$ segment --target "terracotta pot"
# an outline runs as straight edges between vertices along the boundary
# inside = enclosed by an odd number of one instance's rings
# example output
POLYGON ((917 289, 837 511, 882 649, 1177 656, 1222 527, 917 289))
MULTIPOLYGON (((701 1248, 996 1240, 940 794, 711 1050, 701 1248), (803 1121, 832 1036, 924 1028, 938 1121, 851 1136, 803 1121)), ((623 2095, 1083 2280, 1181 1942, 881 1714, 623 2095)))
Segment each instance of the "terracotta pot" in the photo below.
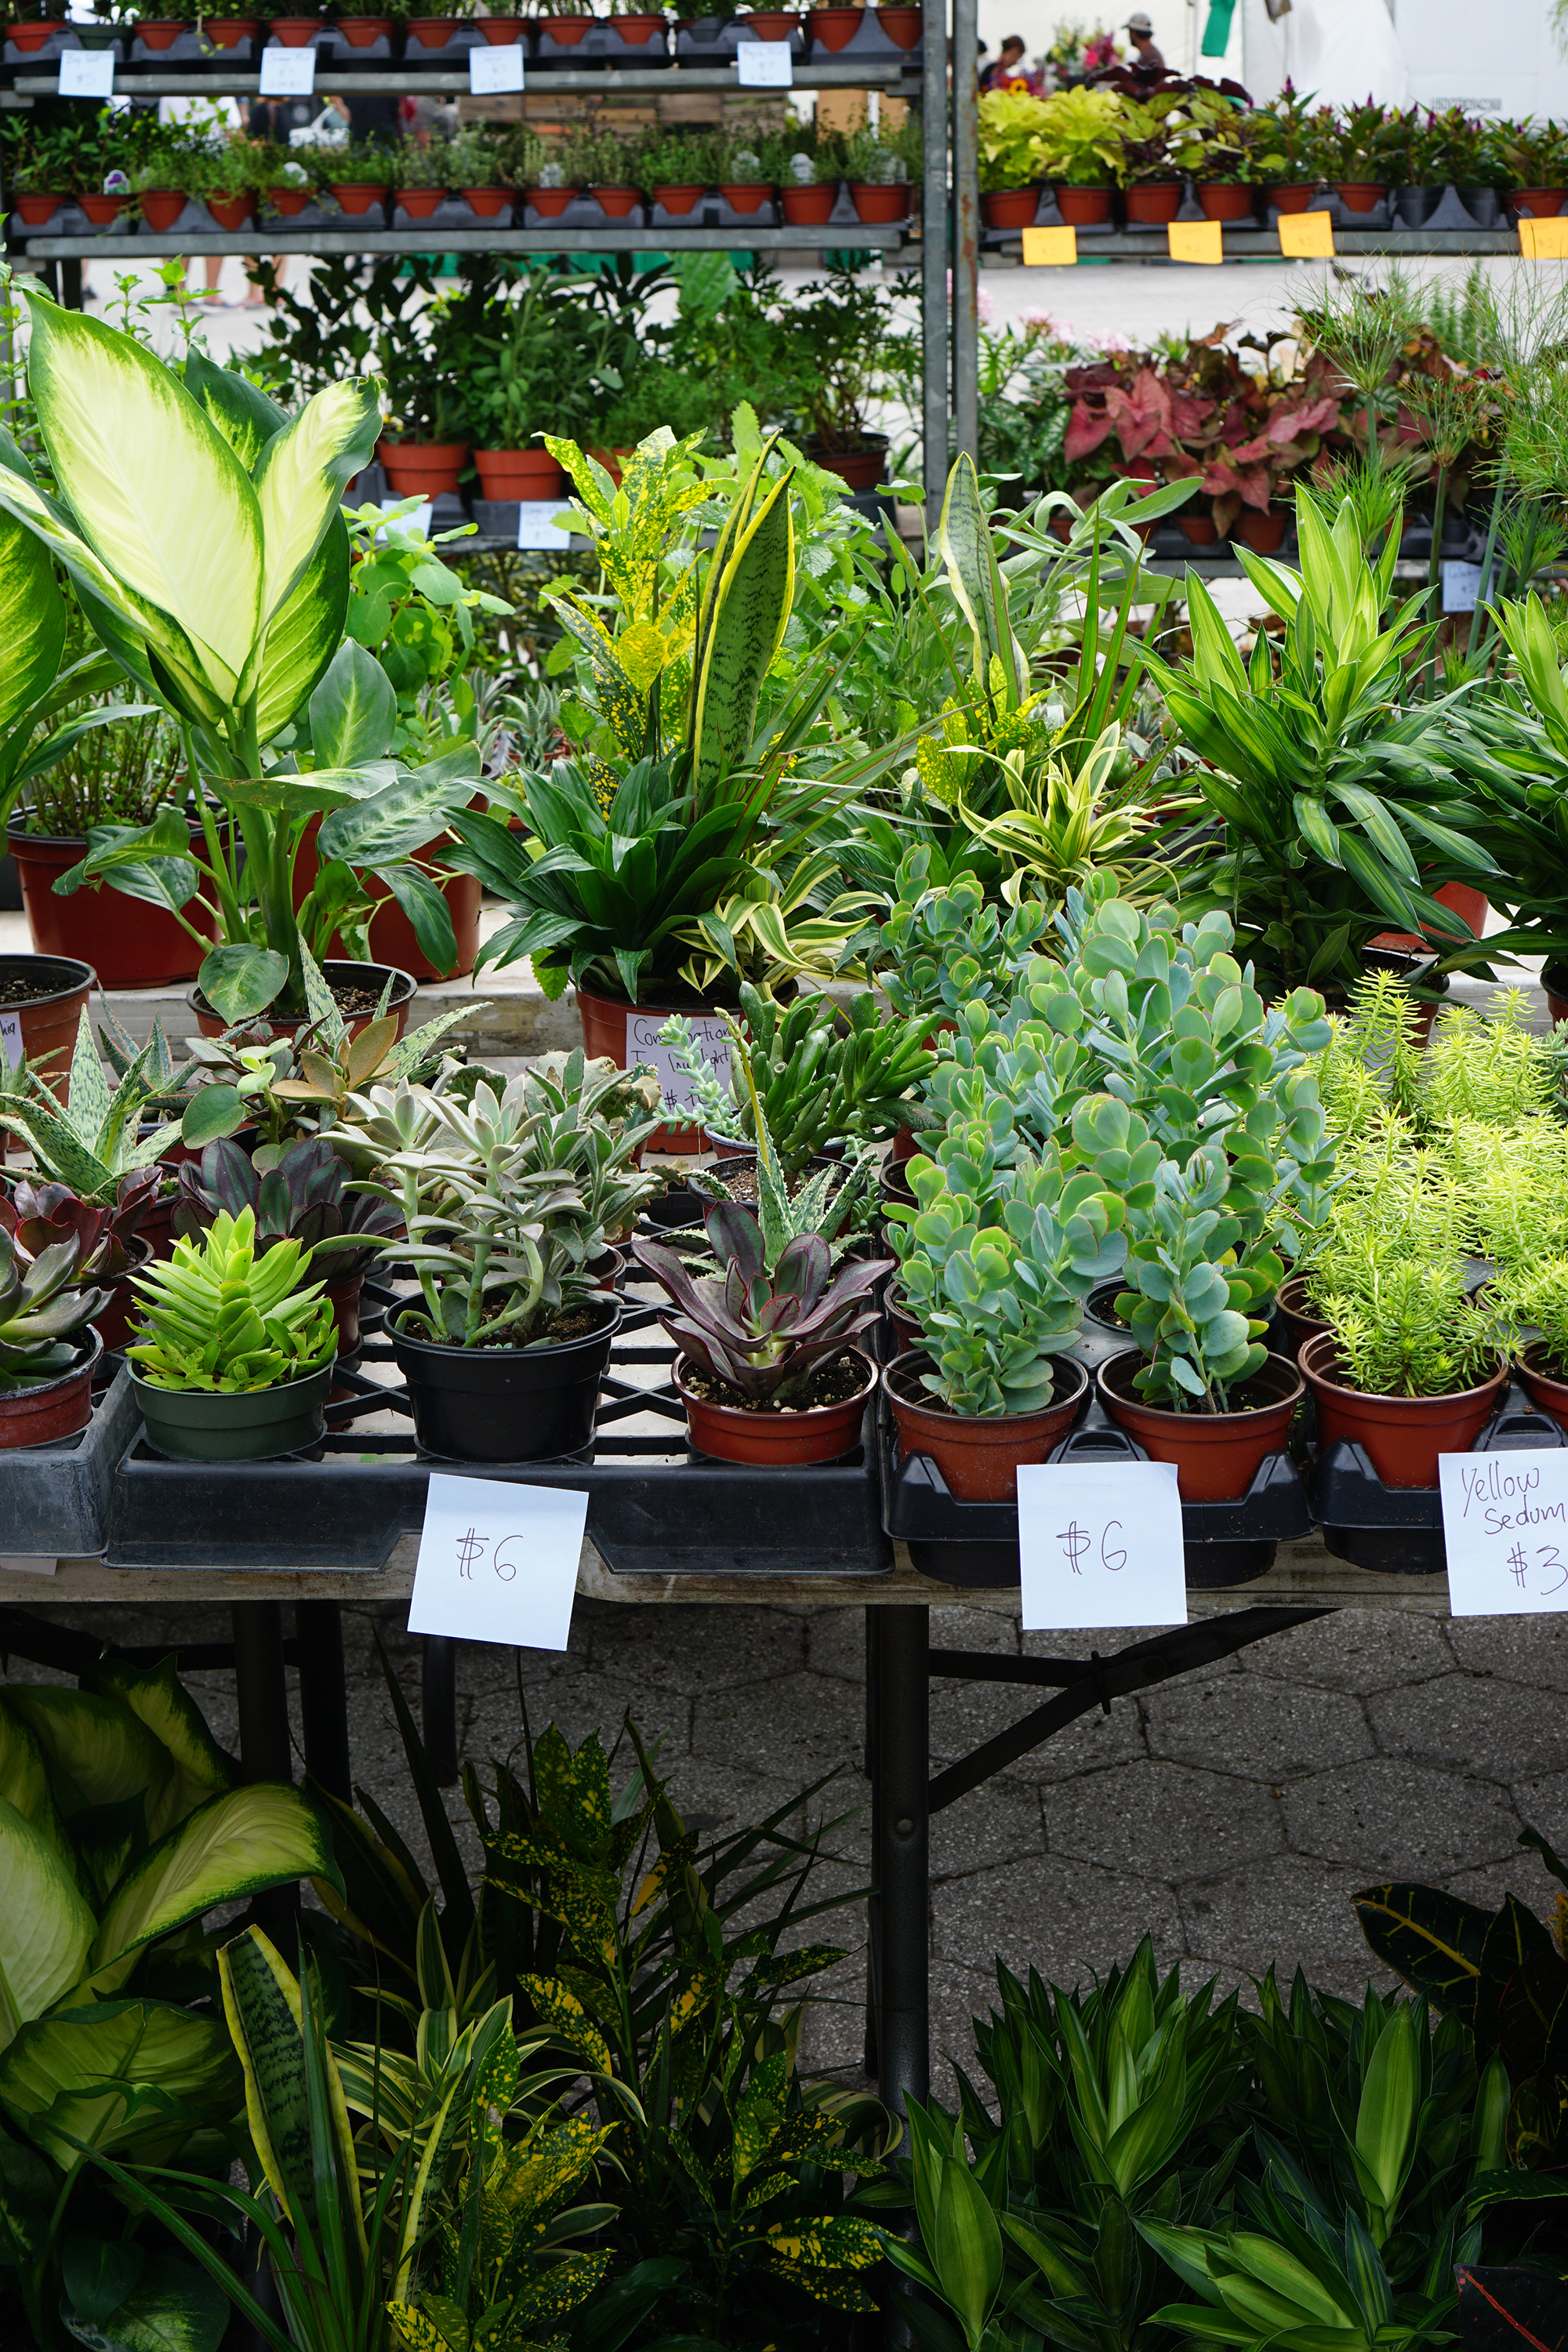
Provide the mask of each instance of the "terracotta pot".
POLYGON ((581 191, 576 189, 532 187, 524 191, 525 200, 542 220, 563 215, 581 191))
POLYGON ((157 53, 167 51, 177 38, 187 27, 183 20, 138 20, 134 27, 135 37, 146 49, 157 53))
POLYGON ((805 185, 783 185, 780 192, 780 202, 784 223, 794 226, 824 226, 830 218, 838 192, 835 184, 814 184, 805 185))
POLYGON ((1038 193, 1033 186, 983 193, 981 196, 982 214, 986 226, 996 230, 1016 229, 1033 225, 1037 207, 1038 193))
POLYGON ((616 219, 629 218, 637 209, 640 200, 638 189, 632 187, 610 186, 593 186, 590 191, 605 217, 616 219))
POLYGON ((1276 184, 1268 186, 1266 191, 1267 202, 1280 215, 1295 215, 1309 210, 1317 190, 1316 183, 1299 184, 1276 184))
POLYGON ((409 17, 406 21, 406 31, 422 48, 428 50, 445 47, 449 42, 458 21, 456 17, 409 17))
POLYGON ((1216 543, 1218 535, 1216 526, 1212 519, 1200 516, 1183 516, 1179 518, 1181 530, 1191 544, 1204 546, 1216 543))
POLYGON ((39 226, 46 225, 67 200, 63 194, 17 194, 11 200, 24 226, 39 226))
POLYGON ((1053 184, 1053 193, 1064 223, 1068 226, 1084 226, 1106 223, 1110 218, 1112 190, 1108 186, 1073 186, 1063 184, 1053 184))
MULTIPOLYGON (((453 925, 458 960, 448 972, 438 972, 421 950, 412 922, 395 898, 381 901, 370 921, 367 937, 374 961, 402 970, 421 981, 468 976, 473 971, 479 950, 479 924, 482 886, 478 876, 455 872, 442 876, 438 887, 447 902, 453 925)), ((439 844, 426 844, 426 852, 439 844)))
POLYGON ((442 188, 409 188, 397 191, 396 207, 410 218, 429 219, 438 210, 445 198, 446 191, 442 188))
POLYGON ((861 1349, 850 1348, 843 1351, 861 1369, 862 1383, 855 1395, 842 1402, 794 1412, 770 1412, 724 1406, 702 1401, 688 1384, 686 1358, 677 1358, 674 1381, 687 1412, 690 1443, 696 1451, 720 1460, 774 1468, 835 1460, 853 1450, 860 1442, 864 1412, 879 1380, 879 1367, 861 1349))
MULTIPOLYGON (((398 1037, 402 1035, 417 986, 408 971, 374 963, 326 958, 321 967, 329 984, 359 984, 379 996, 390 973, 395 982, 387 1010, 396 1019, 398 1037)), ((185 1002, 196 1019, 198 1034, 209 1037, 222 1036, 226 1024, 209 1005, 198 987, 188 991, 185 1002)), ((307 1024, 308 1016, 268 1012, 262 1016, 276 1034, 294 1034, 307 1024)), ((369 1011, 351 1016, 348 1024, 352 1035, 359 1035, 375 1015, 369 1011)), ((0 974, 3 978, 3 962, 0 959, 0 974)))
POLYGON ((11 23, 4 28, 4 37, 23 53, 34 52, 44 47, 52 35, 61 28, 61 20, 41 19, 11 23))
POLYGON ((103 1351, 99 1333, 89 1327, 87 1339, 76 1340, 81 1361, 55 1379, 30 1389, 0 1391, 0 1449, 8 1450, 48 1444, 71 1436, 86 1428, 92 1413, 92 1376, 103 1351))
POLYGON ((206 200, 206 207, 214 222, 220 230, 230 233, 238 231, 253 220, 256 208, 256 196, 247 193, 232 198, 210 198, 206 200))
POLYGON ((337 1356, 339 1362, 357 1350, 361 1340, 360 1315, 363 1274, 356 1274, 338 1280, 324 1282, 324 1295, 331 1308, 338 1337, 337 1356))
POLYGON ((58 1056, 43 1075, 63 1103, 69 1100, 68 1066, 78 1033, 81 1013, 98 979, 93 967, 83 960, 56 955, 0 954, 0 1013, 18 1014, 22 1050, 31 1064, 51 1055, 58 1056), (32 992, 19 1003, 9 992, 8 982, 25 982, 32 992))
POLYGON ((1043 1462, 1071 1431, 1088 1397, 1088 1375, 1083 1366, 1066 1356, 1057 1358, 1058 1392, 1049 1405, 1031 1413, 965 1417, 941 1405, 920 1383, 921 1375, 931 1369, 931 1359, 916 1349, 896 1359, 885 1370, 886 1387, 904 1455, 925 1454, 935 1463, 951 1494, 960 1501, 1016 1501, 1016 1468, 1043 1462))
POLYGON ((889 1281, 884 1293, 884 1309, 894 1336, 895 1358, 909 1353, 924 1353, 924 1336, 920 1325, 910 1317, 902 1293, 896 1282, 889 1281))
POLYGON ((574 47, 583 41, 593 19, 587 16, 544 16, 537 20, 540 33, 546 41, 562 47, 574 47))
MULTIPOLYGON (((53 882, 87 856, 86 839, 28 835, 20 819, 12 818, 5 839, 15 859, 34 944, 40 954, 85 960, 89 950, 100 984, 105 988, 159 986, 195 978, 204 952, 166 909, 121 894, 106 885, 84 887, 69 896, 55 895, 53 882)), ((204 906, 194 901, 185 908, 186 917, 216 937, 204 906)), ((200 842, 199 829, 192 829, 193 845, 200 842)))
POLYGON ((1096 1368, 1096 1387, 1105 1412, 1155 1460, 1175 1464, 1183 1502, 1223 1501, 1244 1497, 1264 1459, 1281 1449, 1304 1388, 1300 1373, 1282 1358, 1271 1355, 1248 1386, 1251 1392, 1267 1400, 1249 1409, 1218 1413, 1176 1412, 1147 1404, 1132 1391, 1131 1381, 1145 1360, 1140 1349, 1131 1349, 1110 1358, 1096 1368))
POLYGON ((567 478, 563 469, 544 448, 473 451, 473 460, 479 473, 481 495, 488 500, 541 501, 566 495, 567 478))
POLYGON ((391 39, 394 28, 391 18, 370 16, 342 16, 333 21, 333 33, 354 48, 369 48, 380 38, 391 39))
POLYGON ((433 500, 438 494, 458 492, 461 471, 468 459, 468 444, 395 443, 384 440, 377 444, 376 454, 385 471, 388 489, 397 498, 415 497, 433 500))
POLYGON ((750 28, 758 39, 770 42, 788 40, 800 25, 801 17, 798 13, 787 10, 754 10, 739 18, 738 22, 750 28))
POLYGON ((321 27, 321 19, 318 16, 294 18, 276 17, 271 20, 269 30, 281 46, 297 47, 309 45, 321 27))
POLYGON ((817 6, 810 12, 808 26, 813 50, 820 48, 831 54, 846 48, 864 21, 864 12, 859 6, 817 6))
POLYGON ((314 200, 314 190, 309 187, 303 188, 278 186, 268 188, 266 192, 267 199, 279 215, 285 217, 291 217, 301 214, 314 200))
POLYGON ((125 213, 130 200, 128 196, 115 194, 79 194, 77 202, 89 223, 96 226, 106 227, 110 226, 125 213))
POLYGON ((665 19, 661 13, 628 13, 612 16, 610 23, 624 43, 635 47, 645 47, 657 36, 662 36, 665 30, 665 19))
POLYGON ((384 206, 390 190, 385 184, 329 184, 329 191, 345 215, 352 217, 365 217, 384 206))
POLYGON ((761 211, 773 192, 769 184, 721 184, 718 193, 732 210, 743 215, 753 215, 761 211))
POLYGON ((1336 1334, 1328 1331, 1308 1341, 1300 1352, 1300 1367, 1315 1400, 1320 1449, 1342 1438, 1362 1445, 1384 1486, 1395 1488, 1436 1486, 1439 1454, 1468 1452, 1488 1423, 1506 1385, 1509 1371, 1504 1364, 1491 1380, 1469 1390, 1428 1399, 1366 1394, 1345 1385, 1335 1375, 1339 1370, 1336 1334))
POLYGON ((1361 183, 1336 183, 1336 191, 1346 212, 1356 215, 1369 215, 1387 194, 1386 184, 1361 183))
POLYGON ((1252 221, 1255 216, 1256 191, 1254 186, 1223 183, 1198 183, 1195 188, 1196 199, 1206 219, 1235 223, 1252 221))
POLYGON ((478 218, 499 219, 509 210, 512 202, 512 190, 505 187, 487 187, 483 188, 466 188, 460 192, 470 210, 478 218))
MULTIPOLYGON (((591 1059, 607 1058, 623 1070, 638 1059, 649 1060, 658 1030, 677 1008, 703 1018, 713 1018, 711 1007, 631 1006, 579 985, 576 994, 585 1055, 591 1059)), ((699 1149, 700 1127, 695 1124, 659 1126, 645 1148, 655 1152, 691 1152, 699 1149)))
POLYGON ((1561 1370, 1547 1354, 1544 1341, 1533 1342, 1514 1363, 1517 1376, 1531 1402, 1568 1432, 1568 1381, 1561 1377, 1561 1370))
POLYGON ((1507 200, 1516 214, 1523 214, 1536 217, 1554 217, 1561 214, 1568 192, 1562 189, 1530 188, 1512 191, 1507 200))
POLYGON ((187 203, 186 195, 178 190, 142 190, 137 197, 142 215, 150 229, 156 233, 163 234, 174 230, 187 203))
POLYGON ((659 205, 669 217, 685 217, 694 210, 705 193, 703 185, 660 185, 652 188, 649 193, 653 203, 659 205))
POLYGON ((884 478, 887 458, 886 436, 868 436, 878 445, 855 451, 828 451, 813 445, 808 453, 818 467, 838 477, 852 493, 877 488, 884 478))
POLYGON ((866 225, 890 225, 903 221, 909 215, 910 190, 907 184, 884 184, 850 182, 849 191, 858 219, 866 225))
POLYGON ((207 18, 202 28, 218 49, 229 50, 257 37, 259 31, 259 20, 246 18, 222 19, 207 18))
POLYGON ((1244 506, 1233 529, 1233 536, 1239 535, 1249 550, 1261 554, 1272 554, 1278 551, 1285 538, 1288 515, 1283 508, 1271 507, 1266 513, 1244 506))
POLYGON ((1123 194, 1129 225, 1167 224, 1174 220, 1181 205, 1183 192, 1182 183, 1178 181, 1134 184, 1128 186, 1123 194))
POLYGON ((882 30, 897 47, 909 51, 920 47, 923 32, 923 10, 920 6, 901 5, 877 7, 875 14, 882 30))
POLYGON ((491 16, 471 19, 488 43, 494 46, 513 45, 521 40, 525 32, 527 19, 516 16, 491 16))
POLYGON ((1300 1349, 1310 1340, 1331 1329, 1327 1320, 1313 1313, 1307 1300, 1305 1278, 1296 1275, 1280 1286, 1276 1304, 1278 1320, 1281 1328, 1281 1345, 1279 1351, 1293 1362, 1298 1360, 1300 1349))
POLYGON ((153 1258, 152 1241, 140 1234, 130 1245, 128 1267, 121 1275, 106 1279, 110 1298, 91 1325, 100 1336, 105 1352, 122 1351, 131 1340, 130 1316, 140 1311, 142 1302, 132 1285, 132 1276, 143 1271, 153 1258))

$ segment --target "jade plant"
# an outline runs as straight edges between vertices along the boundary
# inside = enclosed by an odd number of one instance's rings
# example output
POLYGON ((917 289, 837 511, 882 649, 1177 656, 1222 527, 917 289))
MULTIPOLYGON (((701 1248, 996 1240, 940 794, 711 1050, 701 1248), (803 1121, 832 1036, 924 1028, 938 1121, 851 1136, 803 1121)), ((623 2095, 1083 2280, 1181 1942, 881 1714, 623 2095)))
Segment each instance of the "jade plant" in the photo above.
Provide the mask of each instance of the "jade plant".
POLYGON ((48 1244, 36 1258, 26 1258, 14 1234, 0 1229, 0 1393, 41 1386, 72 1370, 78 1360, 78 1348, 69 1343, 108 1303, 109 1293, 99 1288, 78 1289, 79 1244, 76 1236, 48 1244))
POLYGON ((1027 898, 1004 915, 986 900, 981 883, 971 874, 960 872, 944 887, 929 887, 931 851, 922 845, 908 853, 898 872, 898 898, 879 933, 876 976, 895 1013, 905 1017, 923 1016, 931 1027, 956 1020, 963 1007, 976 1001, 1005 1003, 1049 922, 1048 908, 1027 898))
POLYGON ((401 1234, 402 1219, 391 1204, 363 1194, 345 1192, 349 1171, 326 1140, 317 1138, 292 1144, 264 1169, 230 1139, 219 1139, 205 1147, 200 1162, 185 1161, 177 1171, 174 1223, 176 1234, 195 1239, 226 1213, 234 1221, 248 1209, 254 1220, 258 1259, 288 1241, 300 1244, 303 1265, 326 1279, 341 1282, 363 1274, 376 1256, 378 1243, 401 1234))
POLYGON ((761 1223, 755 1213, 737 1203, 711 1207, 704 1221, 708 1241, 721 1271, 715 1276, 694 1276, 676 1253, 657 1244, 634 1242, 634 1255, 675 1302, 676 1313, 660 1312, 660 1323, 687 1360, 731 1390, 748 1409, 799 1409, 811 1405, 813 1382, 877 1321, 873 1287, 891 1268, 891 1260, 850 1260, 834 1273, 827 1244, 816 1233, 792 1238, 771 1267, 761 1223))
POLYGON ((136 1341, 126 1351, 146 1381, 166 1390, 242 1393, 268 1389, 321 1369, 335 1353, 336 1337, 332 1313, 321 1284, 303 1282, 305 1249, 294 1239, 258 1250, 256 1217, 247 1205, 237 1219, 222 1211, 198 1242, 184 1235, 175 1241, 172 1261, 158 1261, 131 1278, 142 1306, 136 1341))

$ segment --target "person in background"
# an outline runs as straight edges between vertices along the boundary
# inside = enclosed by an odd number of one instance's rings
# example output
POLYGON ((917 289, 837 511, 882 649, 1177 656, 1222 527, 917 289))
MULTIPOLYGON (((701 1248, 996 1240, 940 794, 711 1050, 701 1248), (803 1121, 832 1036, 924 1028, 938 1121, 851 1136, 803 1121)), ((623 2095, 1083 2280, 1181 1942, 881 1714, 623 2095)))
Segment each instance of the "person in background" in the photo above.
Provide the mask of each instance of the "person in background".
POLYGON ((1026 46, 1021 37, 1010 36, 1002 42, 997 60, 981 74, 978 87, 983 91, 1011 90, 1038 95, 1041 90, 1041 77, 1028 68, 1025 62, 1026 46))
POLYGON ((1142 71, 1158 74, 1166 71, 1164 57, 1153 42, 1152 20, 1146 12, 1135 13, 1126 23, 1124 29, 1130 34, 1135 56, 1135 68, 1142 71))

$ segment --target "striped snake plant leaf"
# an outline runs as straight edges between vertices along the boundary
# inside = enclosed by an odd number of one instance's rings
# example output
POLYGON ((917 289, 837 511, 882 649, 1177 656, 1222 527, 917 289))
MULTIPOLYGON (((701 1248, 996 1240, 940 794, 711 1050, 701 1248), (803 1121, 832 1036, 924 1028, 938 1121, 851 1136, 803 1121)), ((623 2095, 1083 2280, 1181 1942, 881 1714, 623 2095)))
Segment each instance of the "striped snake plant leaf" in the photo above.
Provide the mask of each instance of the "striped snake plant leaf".
POLYGON ((786 471, 770 491, 727 559, 713 599, 711 623, 693 675, 690 706, 691 781, 699 800, 722 784, 749 752, 762 687, 782 644, 793 601, 795 572, 794 525, 790 499, 791 472, 786 471))
POLYGON ((953 595, 973 631, 973 675, 983 692, 989 693, 993 662, 1000 661, 1005 691, 1005 707, 1014 710, 1025 698, 1027 689, 1027 662, 1011 627, 1006 583, 981 499, 975 465, 966 453, 961 453, 949 475, 939 526, 939 543, 953 595))
POLYGON ((226 2018, 245 2074, 247 2122, 267 2181, 295 2229, 320 2242, 324 2233, 322 2205, 329 2199, 334 2209, 330 2225, 334 2237, 341 2229, 338 2200, 352 2212, 361 2258, 366 2253, 366 2236, 357 2183, 357 2158, 341 2079, 330 2053, 321 2052, 326 2103, 325 2133, 313 2135, 300 1984, 266 1936, 254 1927, 219 1949, 218 1966, 226 2018))
POLYGON ((6 1889, 6 1902, 0 1909, 0 2047, 10 2042, 23 2024, 42 2013, 78 1979, 93 1936, 94 1918, 68 1867, 40 1831, 10 1803, 0 1798, 0 1869, 6 1889))

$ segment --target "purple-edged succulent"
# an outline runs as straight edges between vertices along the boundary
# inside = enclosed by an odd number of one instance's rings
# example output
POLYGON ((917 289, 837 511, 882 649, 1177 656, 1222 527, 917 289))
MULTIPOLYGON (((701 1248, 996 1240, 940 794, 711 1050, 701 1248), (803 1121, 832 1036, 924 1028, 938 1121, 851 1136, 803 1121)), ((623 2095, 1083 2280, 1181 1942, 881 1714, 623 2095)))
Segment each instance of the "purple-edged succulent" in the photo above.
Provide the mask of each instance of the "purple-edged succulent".
POLYGON ((740 1391, 752 1407, 805 1404, 811 1379, 873 1324, 877 1312, 869 1296, 876 1283, 894 1267, 892 1259, 844 1261, 835 1275, 827 1244, 816 1233, 795 1238, 782 1251, 770 1281, 759 1219, 748 1207, 725 1202, 710 1210, 704 1222, 707 1236, 722 1273, 695 1279, 676 1253, 653 1243, 634 1242, 635 1255, 674 1300, 677 1312, 659 1316, 664 1328, 686 1358, 740 1391))
POLYGON ((378 1244, 403 1232, 402 1216, 391 1203, 343 1190, 350 1171, 327 1141, 316 1137, 288 1147, 263 1171, 230 1139, 208 1142, 198 1162, 184 1162, 179 1169, 174 1223, 176 1233, 197 1238, 225 1212, 237 1220, 247 1206, 255 1214, 257 1256, 288 1239, 321 1253, 319 1262, 310 1266, 310 1278, 341 1282, 364 1271, 379 1253, 378 1244), (352 1246, 353 1236, 363 1236, 363 1247, 352 1246))
POLYGON ((82 1200, 62 1182, 37 1183, 23 1176, 15 1180, 8 1196, 0 1192, 0 1230, 10 1236, 16 1256, 24 1265, 37 1260, 45 1250, 74 1238, 78 1245, 75 1276, 110 1279, 125 1272, 131 1264, 131 1247, 142 1220, 153 1202, 163 1175, 163 1169, 153 1166, 131 1172, 121 1180, 110 1207, 82 1200))

